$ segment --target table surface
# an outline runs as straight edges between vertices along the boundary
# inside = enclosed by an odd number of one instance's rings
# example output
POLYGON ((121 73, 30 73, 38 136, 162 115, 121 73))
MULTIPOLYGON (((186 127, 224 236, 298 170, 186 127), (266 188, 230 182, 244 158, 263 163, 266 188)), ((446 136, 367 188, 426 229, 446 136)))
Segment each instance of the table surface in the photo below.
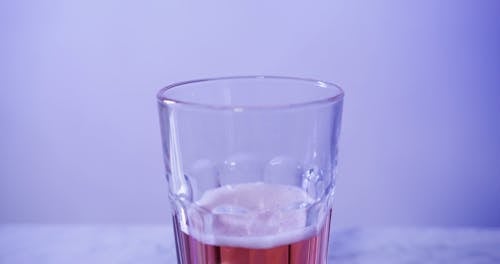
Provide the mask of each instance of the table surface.
MULTIPOLYGON (((24 224, 0 225, 0 264, 47 263, 152 263, 175 263, 175 248, 171 226, 139 225, 130 226, 102 225, 46 225, 24 224)), ((329 253, 329 263, 341 264, 372 263, 448 263, 459 264, 463 263, 486 264, 500 264, 500 229, 485 229, 407 228, 361 229, 360 228, 333 230, 329 253)))

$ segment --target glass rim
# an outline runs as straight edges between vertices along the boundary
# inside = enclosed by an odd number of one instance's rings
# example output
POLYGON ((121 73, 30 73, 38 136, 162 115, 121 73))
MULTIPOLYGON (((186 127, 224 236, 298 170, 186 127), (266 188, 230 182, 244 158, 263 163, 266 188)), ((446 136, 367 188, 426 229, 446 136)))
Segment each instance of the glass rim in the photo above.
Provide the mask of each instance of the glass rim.
POLYGON ((241 76, 229 76, 208 78, 194 79, 186 81, 176 82, 166 86, 158 91, 156 96, 159 103, 165 105, 171 105, 176 104, 194 107, 217 110, 230 110, 241 111, 245 109, 284 109, 302 107, 330 103, 336 103, 343 100, 344 95, 344 91, 339 85, 326 81, 316 80, 318 79, 283 76, 265 75, 243 75, 241 76), (315 100, 311 100, 299 103, 283 104, 261 105, 223 105, 204 103, 193 102, 188 100, 180 100, 164 95, 169 90, 178 87, 195 83, 216 81, 223 80, 240 80, 243 79, 249 80, 256 79, 281 80, 308 82, 313 85, 323 87, 325 88, 329 86, 334 88, 338 91, 335 95, 315 100))

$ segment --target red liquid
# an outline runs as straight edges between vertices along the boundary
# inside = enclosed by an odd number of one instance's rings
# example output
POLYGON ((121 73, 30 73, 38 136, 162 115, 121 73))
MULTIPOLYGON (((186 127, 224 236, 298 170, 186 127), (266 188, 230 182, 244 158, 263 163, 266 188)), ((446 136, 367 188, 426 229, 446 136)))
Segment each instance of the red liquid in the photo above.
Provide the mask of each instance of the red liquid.
POLYGON ((290 243, 274 247, 261 249, 238 247, 212 245, 203 243, 180 230, 178 220, 174 215, 174 230, 176 242, 178 263, 189 264, 235 263, 236 264, 280 264, 284 263, 297 264, 327 264, 329 234, 331 213, 326 218, 323 226, 317 234, 305 239, 298 241, 291 241, 290 243))

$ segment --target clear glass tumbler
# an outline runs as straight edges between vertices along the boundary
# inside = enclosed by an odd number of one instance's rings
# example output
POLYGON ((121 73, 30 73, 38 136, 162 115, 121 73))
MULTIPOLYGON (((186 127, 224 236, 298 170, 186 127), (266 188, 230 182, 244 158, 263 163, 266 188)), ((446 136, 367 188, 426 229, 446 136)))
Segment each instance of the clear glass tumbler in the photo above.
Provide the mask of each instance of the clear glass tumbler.
POLYGON ((329 232, 336 173, 337 154, 343 99, 343 91, 337 86, 327 82, 297 78, 262 76, 244 76, 196 80, 173 84, 158 91, 158 99, 162 141, 177 250, 177 263, 327 263, 329 232))

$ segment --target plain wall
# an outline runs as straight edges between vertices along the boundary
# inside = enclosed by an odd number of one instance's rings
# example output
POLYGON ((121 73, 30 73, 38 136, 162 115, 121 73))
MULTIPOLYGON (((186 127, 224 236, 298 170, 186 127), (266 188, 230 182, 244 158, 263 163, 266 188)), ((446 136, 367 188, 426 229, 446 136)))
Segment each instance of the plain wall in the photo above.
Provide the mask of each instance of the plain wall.
POLYGON ((204 77, 257 74, 284 75, 322 79, 338 83, 346 91, 340 154, 340 177, 338 181, 334 221, 337 226, 422 225, 443 226, 500 226, 500 3, 496 1, 435 0, 409 1, 376 0, 372 1, 117 1, 22 1, 0 1, 0 222, 81 223, 161 223, 170 221, 166 182, 164 177, 155 94, 158 89, 172 82, 204 77))

